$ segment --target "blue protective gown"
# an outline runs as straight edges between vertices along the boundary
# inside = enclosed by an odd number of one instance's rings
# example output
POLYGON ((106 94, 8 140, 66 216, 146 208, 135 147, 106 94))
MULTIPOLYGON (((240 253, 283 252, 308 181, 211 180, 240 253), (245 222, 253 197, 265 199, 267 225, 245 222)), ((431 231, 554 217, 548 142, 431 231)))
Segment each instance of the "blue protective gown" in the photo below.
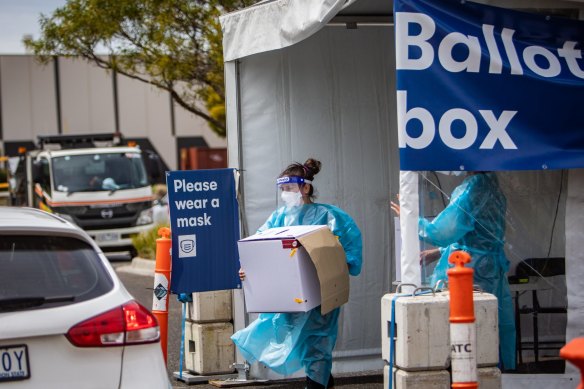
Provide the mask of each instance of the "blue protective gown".
POLYGON ((431 285, 435 285, 438 280, 447 280, 446 272, 452 265, 447 261, 452 251, 463 250, 469 253, 472 259, 470 266, 474 268, 474 283, 479 285, 484 291, 495 295, 498 300, 498 313, 500 348, 500 359, 505 369, 515 369, 515 359, 516 337, 513 305, 506 273, 510 267, 504 251, 506 199, 500 189, 496 175, 492 173, 478 173, 467 177, 453 192, 448 206, 431 222, 421 217, 419 225, 421 239, 435 246, 441 247, 441 256, 432 275, 431 285))
MULTIPOLYGON (((245 359, 251 362, 258 361, 280 374, 289 375, 303 367, 308 377, 326 387, 332 367, 332 353, 337 337, 340 307, 322 316, 319 306, 307 312, 295 313, 261 313, 257 319, 231 337, 245 359)), ((360 273, 362 265, 362 240, 360 230, 349 215, 337 207, 330 205, 313 203, 291 208, 283 207, 275 210, 258 232, 271 228, 296 225, 327 225, 343 246, 350 274, 355 276, 360 273)))

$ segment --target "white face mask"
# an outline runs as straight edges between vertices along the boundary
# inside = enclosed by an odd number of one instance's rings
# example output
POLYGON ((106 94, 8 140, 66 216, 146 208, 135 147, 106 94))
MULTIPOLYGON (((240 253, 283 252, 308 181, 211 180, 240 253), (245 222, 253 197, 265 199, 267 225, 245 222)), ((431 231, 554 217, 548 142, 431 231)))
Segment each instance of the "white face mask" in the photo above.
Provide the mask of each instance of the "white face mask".
POLYGON ((281 194, 281 198, 287 207, 297 207, 302 205, 303 203, 303 198, 301 193, 299 192, 291 192, 283 191, 281 194))

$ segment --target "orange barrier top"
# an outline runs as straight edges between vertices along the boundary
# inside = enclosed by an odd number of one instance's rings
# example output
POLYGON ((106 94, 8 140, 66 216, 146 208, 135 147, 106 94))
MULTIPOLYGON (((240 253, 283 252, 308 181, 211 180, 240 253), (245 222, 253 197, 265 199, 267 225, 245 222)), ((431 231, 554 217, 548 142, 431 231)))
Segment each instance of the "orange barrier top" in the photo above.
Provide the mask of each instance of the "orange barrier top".
POLYGON ((159 237, 156 241, 156 257, 155 272, 161 272, 166 274, 168 278, 170 278, 171 262, 170 249, 171 251, 171 238, 170 240, 171 230, 167 227, 163 227, 158 230, 159 237))
POLYGON ((169 239, 171 235, 171 230, 167 227, 160 227, 158 231, 158 235, 162 238, 164 238, 169 239))
POLYGON ((560 356, 565 359, 571 362, 575 365, 579 367, 580 369, 584 369, 584 338, 576 338, 563 347, 560 351, 560 356))

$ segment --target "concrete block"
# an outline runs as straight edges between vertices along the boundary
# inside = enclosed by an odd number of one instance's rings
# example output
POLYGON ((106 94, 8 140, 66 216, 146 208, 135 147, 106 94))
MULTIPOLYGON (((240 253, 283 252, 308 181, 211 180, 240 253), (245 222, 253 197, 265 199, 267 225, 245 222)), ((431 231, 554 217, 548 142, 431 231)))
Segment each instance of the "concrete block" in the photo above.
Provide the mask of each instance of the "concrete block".
POLYGON ((187 370, 196 374, 205 375, 209 375, 234 372, 233 365, 235 359, 235 354, 234 345, 230 338, 233 333, 233 325, 230 323, 208 323, 204 324, 187 322, 185 325, 185 365, 187 370))
POLYGON ((496 367, 489 367, 487 368, 479 368, 477 372, 479 381, 479 388, 484 389, 502 389, 502 379, 500 370, 496 367))
POLYGON ((231 321, 232 317, 232 294, 231 290, 225 290, 221 291, 217 291, 192 293, 193 303, 188 303, 186 315, 187 319, 188 320, 199 323, 216 322, 224 322, 231 321))
MULTIPOLYGON (((449 292, 442 292, 435 295, 430 294, 400 297, 396 301, 396 315, 395 366, 401 369, 409 371, 424 370, 437 370, 449 368, 450 362, 449 292)), ((474 292, 477 333, 477 363, 478 367, 496 366, 498 362, 498 310, 496 297, 490 294, 474 292)), ((391 301, 395 294, 388 294, 383 297, 381 302, 382 310, 381 314, 382 320, 382 358, 389 363, 389 345, 391 310, 391 301)))
POLYGON ((487 293, 480 293, 474 292, 474 305, 477 341, 477 366, 482 367, 497 366, 499 361, 499 344, 498 321, 498 303, 497 299, 494 295, 487 293))
MULTIPOLYGON (((395 349, 394 364, 397 368, 410 371, 419 370, 437 370, 446 369, 449 365, 450 356, 449 335, 449 308, 447 296, 427 294, 423 295, 401 297, 396 300, 395 327, 395 349)), ((394 294, 388 294, 382 297, 382 358, 389 363, 390 337, 391 305, 394 294)))
MULTIPOLYGON (((393 368, 394 376, 394 389, 450 389, 451 384, 450 379, 450 373, 446 370, 421 371, 409 372, 399 369, 393 368)), ((481 389, 502 389, 502 378, 500 370, 494 366, 487 368, 477 368, 479 387, 481 389)), ((389 387, 389 366, 385 364, 384 371, 384 388, 389 387)))
MULTIPOLYGON (((394 389, 450 389, 450 376, 448 371, 444 370, 423 371, 409 372, 394 368, 393 371, 394 389)), ((387 364, 384 368, 384 388, 389 388, 389 367, 387 364)))

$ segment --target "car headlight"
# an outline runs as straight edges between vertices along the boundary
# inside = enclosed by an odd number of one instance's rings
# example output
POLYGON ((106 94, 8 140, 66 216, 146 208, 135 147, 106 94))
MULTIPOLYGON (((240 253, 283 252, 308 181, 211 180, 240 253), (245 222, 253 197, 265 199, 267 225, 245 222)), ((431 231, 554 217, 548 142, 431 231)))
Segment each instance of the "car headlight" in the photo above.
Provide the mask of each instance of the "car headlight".
POLYGON ((55 213, 55 215, 60 217, 65 220, 73 224, 76 224, 75 221, 72 216, 71 216, 67 214, 59 213, 55 213))
POLYGON ((153 221, 153 215, 152 208, 148 208, 148 209, 141 211, 137 219, 136 224, 137 225, 142 225, 151 224, 153 221))

